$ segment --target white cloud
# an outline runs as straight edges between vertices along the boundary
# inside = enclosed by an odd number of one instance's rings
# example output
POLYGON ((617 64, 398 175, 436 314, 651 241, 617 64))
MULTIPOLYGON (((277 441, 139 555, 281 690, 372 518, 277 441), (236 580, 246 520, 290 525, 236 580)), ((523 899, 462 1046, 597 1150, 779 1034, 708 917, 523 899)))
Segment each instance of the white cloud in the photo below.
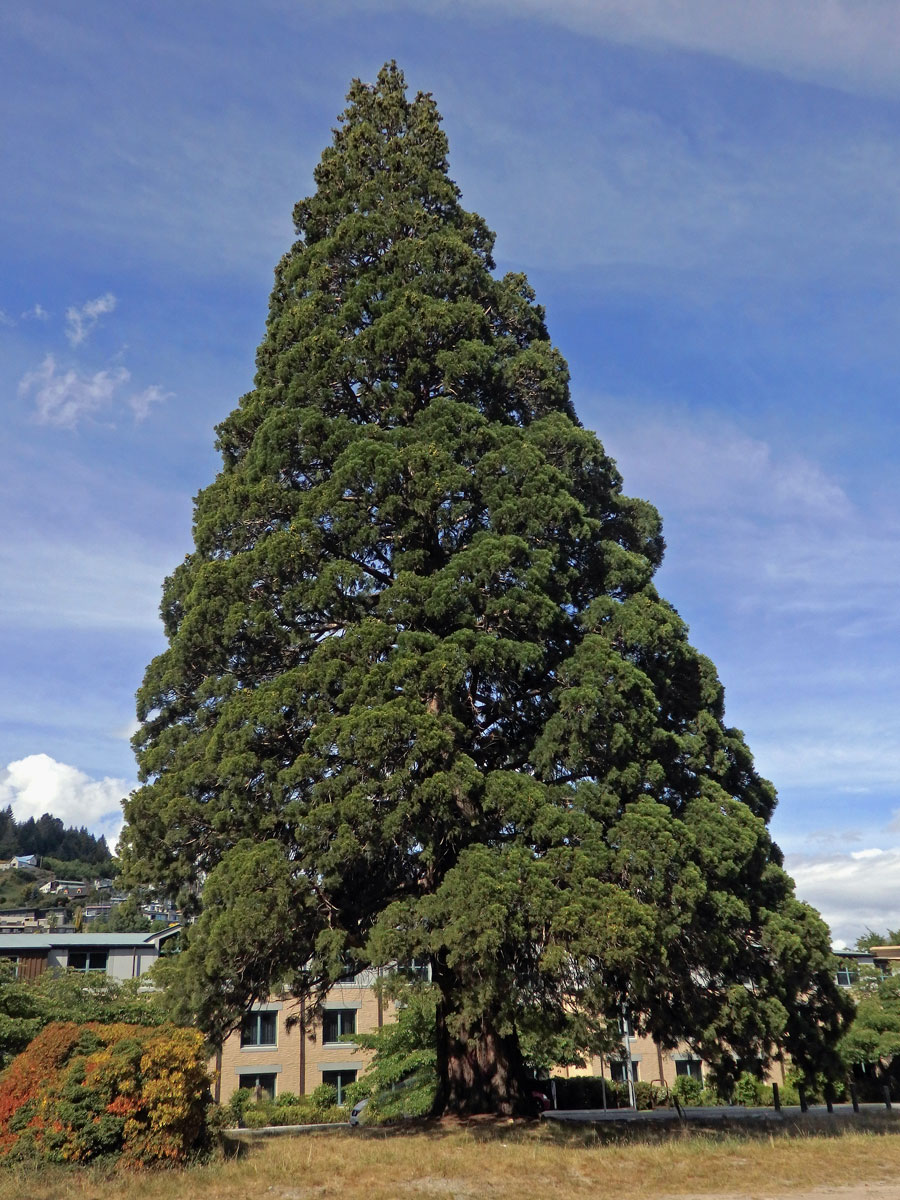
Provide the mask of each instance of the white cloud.
POLYGON ((900 891, 897 887, 897 879, 900 872, 900 849, 867 848, 850 854, 835 853, 815 856, 787 855, 786 866, 796 883, 798 896, 818 909, 830 927, 836 940, 851 944, 869 928, 879 932, 900 928, 900 891))
POLYGON ((33 397, 37 418, 41 423, 63 428, 75 428, 80 422, 121 401, 131 410, 136 421, 145 420, 154 404, 164 402, 171 394, 156 385, 125 395, 124 390, 132 375, 124 366, 111 367, 92 373, 83 373, 72 367, 67 370, 58 369, 54 356, 48 353, 40 367, 26 374, 19 384, 18 393, 21 398, 33 397))
POLYGON ((726 686, 729 719, 746 731, 760 771, 791 797, 790 824, 796 830, 805 805, 809 805, 808 827, 823 823, 822 803, 813 795, 886 797, 900 795, 900 618, 896 600, 900 585, 900 530, 898 497, 882 490, 873 501, 860 494, 851 498, 823 466, 793 449, 750 436, 721 419, 604 400, 603 439, 624 474, 626 494, 645 496, 663 512, 668 551, 658 586, 691 623, 703 622, 697 645, 715 660, 726 686))
POLYGON ((21 320, 38 320, 43 322, 48 320, 50 315, 46 309, 37 301, 32 307, 21 314, 21 320))
POLYGON ((11 805, 17 820, 37 819, 47 811, 68 825, 85 826, 96 835, 104 834, 111 846, 115 844, 123 823, 121 802, 135 785, 122 779, 107 777, 97 780, 74 766, 58 762, 47 754, 39 753, 12 762, 0 771, 0 806, 11 805))
POLYGON ((843 639, 899 625, 900 617, 894 599, 900 586, 900 524, 894 519, 894 506, 883 503, 871 511, 862 510, 820 464, 791 450, 781 450, 718 419, 691 418, 612 401, 604 402, 604 441, 623 472, 626 492, 650 498, 669 521, 678 550, 670 556, 678 573, 700 572, 722 584, 745 610, 806 614, 812 619, 841 617, 830 636, 843 639))
POLYGON ((152 406, 163 402, 174 394, 166 391, 156 385, 152 385, 140 392, 130 395, 127 402, 133 413, 136 421, 142 421, 147 417, 152 406))
POLYGON ((66 310, 66 336, 73 347, 80 345, 90 334, 101 316, 111 313, 115 309, 117 302, 116 297, 111 293, 106 293, 99 297, 88 301, 79 308, 72 306, 66 310))
MULTIPOLYGON (((585 34, 612 41, 678 49, 722 56, 751 67, 777 71, 789 76, 861 91, 895 91, 897 87, 896 61, 900 53, 900 10, 894 0, 756 0, 751 4, 728 4, 718 0, 557 0, 468 0, 469 7, 500 9, 520 18, 526 15, 585 34)), ((414 7, 422 7, 421 0, 414 0, 414 7)))
POLYGON ((19 397, 24 398, 33 394, 38 420, 42 423, 73 429, 80 420, 109 405, 122 385, 130 379, 130 372, 124 367, 98 371, 92 374, 81 374, 74 369, 58 372, 54 356, 48 353, 39 368, 26 374, 19 384, 19 397))
POLYGON ((4 310, 0 309, 0 326, 11 327, 15 325, 15 321, 7 315, 4 310))

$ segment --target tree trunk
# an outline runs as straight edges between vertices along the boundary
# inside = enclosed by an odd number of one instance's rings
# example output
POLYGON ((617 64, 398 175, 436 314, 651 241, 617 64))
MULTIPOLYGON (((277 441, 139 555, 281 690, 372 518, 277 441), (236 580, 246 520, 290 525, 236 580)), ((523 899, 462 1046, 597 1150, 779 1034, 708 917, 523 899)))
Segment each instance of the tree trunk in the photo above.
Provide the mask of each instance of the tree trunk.
POLYGON ((523 1115, 533 1115, 529 1073, 526 1068, 516 1033, 500 1035, 487 1017, 472 1025, 466 1025, 457 1015, 449 1013, 445 1002, 438 1005, 437 1028, 437 1062, 440 1084, 435 1104, 435 1113, 523 1115))

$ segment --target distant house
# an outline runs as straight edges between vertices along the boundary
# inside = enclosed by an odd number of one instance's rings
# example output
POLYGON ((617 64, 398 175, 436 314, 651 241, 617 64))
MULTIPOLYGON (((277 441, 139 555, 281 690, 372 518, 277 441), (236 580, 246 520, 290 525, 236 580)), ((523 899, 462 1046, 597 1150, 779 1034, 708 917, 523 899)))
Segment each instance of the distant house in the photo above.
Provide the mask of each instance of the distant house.
POLYGON ((884 945, 886 946, 873 946, 867 950, 837 950, 833 951, 838 963, 836 974, 836 982, 843 987, 853 987, 860 980, 860 968, 870 967, 885 975, 891 975, 900 970, 900 946, 884 945))
POLYGON ((151 901, 140 905, 140 910, 143 915, 151 920, 162 921, 173 923, 178 920, 178 912, 170 902, 151 901))
POLYGON ((0 869, 4 870, 9 869, 36 868, 38 865, 38 858, 35 854, 20 856, 13 856, 11 859, 0 862, 0 869))
POLYGON ((86 896, 90 890, 87 882, 83 880, 71 880, 53 879, 48 881, 39 888, 40 893, 61 896, 67 898, 77 898, 86 896))
POLYGON ((38 934, 16 933, 0 935, 0 958, 16 961, 18 978, 32 979, 52 968, 102 973, 118 981, 140 977, 157 961, 163 943, 180 932, 178 925, 153 933, 61 933, 45 932, 38 934))

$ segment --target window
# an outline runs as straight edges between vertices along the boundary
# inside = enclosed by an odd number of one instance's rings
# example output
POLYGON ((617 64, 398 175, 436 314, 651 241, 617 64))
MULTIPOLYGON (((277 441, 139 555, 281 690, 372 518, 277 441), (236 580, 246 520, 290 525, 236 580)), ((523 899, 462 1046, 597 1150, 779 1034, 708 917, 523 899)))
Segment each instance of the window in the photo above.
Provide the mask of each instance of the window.
MULTIPOLYGON (((621 1059, 609 1059, 610 1077, 614 1083, 628 1083, 627 1060, 621 1059)), ((632 1078, 635 1083, 639 1080, 639 1063, 632 1059, 632 1078)))
POLYGON ((323 1022, 323 1043, 339 1042, 344 1037, 356 1034, 356 1009, 334 1009, 324 1011, 323 1022))
POLYGON ((244 1017, 241 1028, 241 1046, 275 1046, 277 1042, 277 1012, 253 1012, 244 1017))
POLYGON ((678 1059, 675 1064, 676 1070, 676 1077, 687 1076, 702 1082, 702 1062, 699 1058, 692 1058, 678 1059))
POLYGON ((258 1087, 260 1099, 272 1100, 275 1096, 276 1086, 276 1073, 242 1073, 238 1075, 239 1088, 246 1088, 255 1093, 258 1087))
POLYGON ((840 986, 849 987, 858 982, 859 976, 858 970, 853 967, 841 965, 838 969, 836 975, 836 981, 840 986))
POLYGON ((108 951, 83 951, 69 950, 67 964, 69 969, 85 972, 94 971, 105 972, 107 968, 108 951))
POLYGON ((323 1084, 334 1086, 337 1092, 337 1103, 340 1105, 344 1103, 344 1091, 350 1083, 355 1082, 358 1073, 356 1069, 344 1069, 340 1070, 322 1070, 322 1080, 323 1084))

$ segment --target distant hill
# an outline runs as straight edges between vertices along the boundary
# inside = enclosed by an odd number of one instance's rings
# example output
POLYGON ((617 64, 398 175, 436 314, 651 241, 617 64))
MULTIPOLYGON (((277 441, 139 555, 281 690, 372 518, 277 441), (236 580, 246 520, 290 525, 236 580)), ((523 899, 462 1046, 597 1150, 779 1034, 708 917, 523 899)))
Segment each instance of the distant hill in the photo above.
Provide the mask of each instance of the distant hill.
POLYGON ((46 813, 36 820, 32 817, 22 823, 15 819, 11 806, 0 810, 0 860, 7 860, 16 855, 36 855, 39 859, 50 858, 59 863, 75 862, 97 868, 96 874, 102 873, 102 868, 111 862, 112 856, 104 836, 95 837, 84 827, 68 827, 58 818, 46 813))

